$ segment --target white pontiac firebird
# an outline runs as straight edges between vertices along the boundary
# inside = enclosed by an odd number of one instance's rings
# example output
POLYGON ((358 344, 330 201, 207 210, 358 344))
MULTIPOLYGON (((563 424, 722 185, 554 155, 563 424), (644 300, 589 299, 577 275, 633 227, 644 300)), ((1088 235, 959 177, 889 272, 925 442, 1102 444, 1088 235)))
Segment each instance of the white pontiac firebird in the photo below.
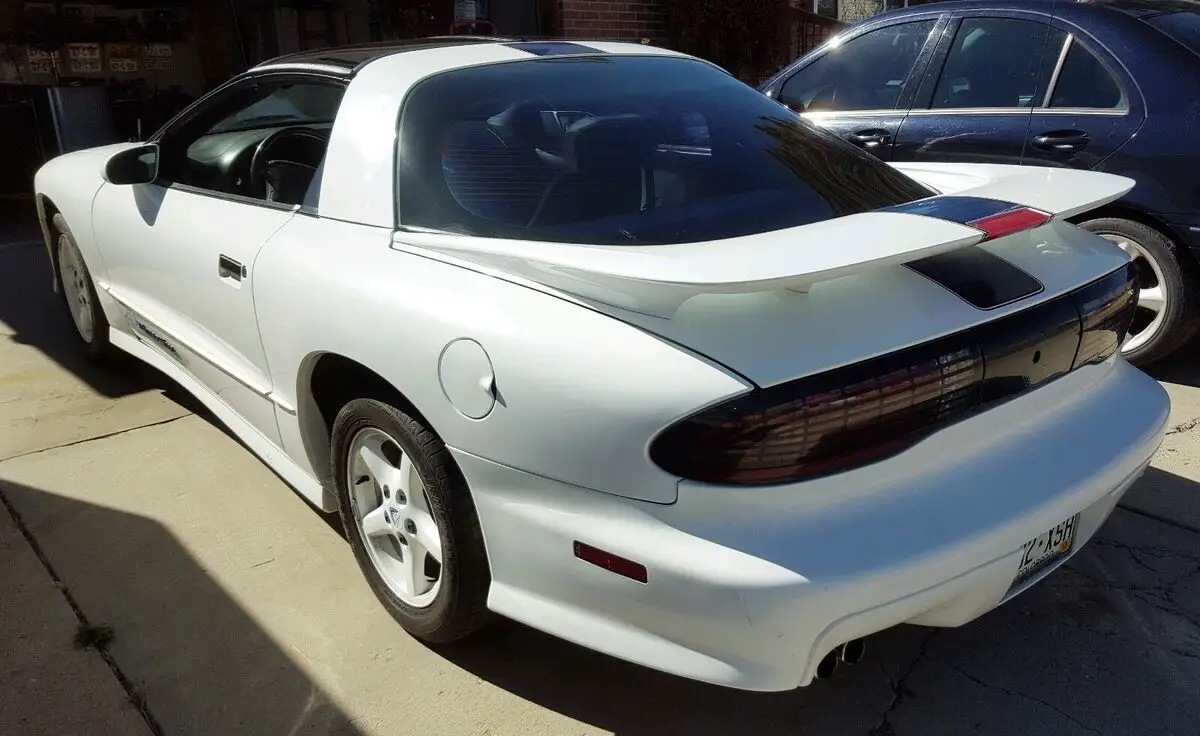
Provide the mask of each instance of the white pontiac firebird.
POLYGON ((1160 445, 1170 405, 1161 387, 1117 354, 1136 304, 1136 274, 1122 250, 1064 219, 1117 198, 1134 185, 1123 177, 1071 170, 960 164, 886 164, 818 129, 706 61, 644 45, 449 38, 303 52, 261 64, 197 101, 148 140, 65 154, 36 174, 35 189, 55 279, 89 357, 124 350, 176 379, 315 507, 339 512, 358 563, 380 601, 410 634, 433 643, 462 639, 496 613, 604 653, 689 678, 755 691, 794 689, 862 657, 864 636, 901 623, 958 627, 1022 592, 1070 558, 1097 530, 1160 445))

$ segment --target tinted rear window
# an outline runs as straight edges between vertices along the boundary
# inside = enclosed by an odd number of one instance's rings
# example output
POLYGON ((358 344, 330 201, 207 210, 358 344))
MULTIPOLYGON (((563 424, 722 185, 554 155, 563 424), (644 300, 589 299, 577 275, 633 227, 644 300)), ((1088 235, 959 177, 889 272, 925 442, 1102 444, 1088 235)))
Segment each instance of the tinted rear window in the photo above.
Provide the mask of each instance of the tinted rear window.
POLYGON ((1195 53, 1200 54, 1200 14, 1193 12, 1183 11, 1179 12, 1170 12, 1146 17, 1145 21, 1171 37, 1179 43, 1195 53))
POLYGON ((401 224, 490 237, 602 244, 668 244, 727 238, 780 229, 898 204, 933 195, 932 191, 848 143, 805 122, 774 101, 708 64, 682 58, 612 56, 541 59, 459 69, 428 78, 412 90, 401 117, 398 193, 401 224))

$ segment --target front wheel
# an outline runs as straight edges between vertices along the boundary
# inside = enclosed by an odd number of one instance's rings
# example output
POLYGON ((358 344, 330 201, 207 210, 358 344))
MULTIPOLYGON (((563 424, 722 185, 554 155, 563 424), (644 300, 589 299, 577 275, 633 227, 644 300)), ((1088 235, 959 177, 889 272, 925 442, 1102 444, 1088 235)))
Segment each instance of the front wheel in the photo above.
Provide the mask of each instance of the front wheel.
POLYGON ((1142 223, 1120 218, 1101 218, 1081 223, 1081 227, 1114 242, 1131 256, 1138 271, 1139 285, 1139 299, 1138 308, 1121 351, 1130 362, 1140 366, 1148 365, 1166 357, 1190 339, 1200 327, 1200 268, 1189 253, 1158 231, 1142 223))
POLYGON ((54 253, 57 263, 60 281, 60 292, 86 357, 92 363, 102 363, 109 357, 110 351, 108 322, 99 301, 93 279, 65 221, 61 214, 55 214, 52 221, 53 234, 56 239, 54 253))
POLYGON ((353 552, 376 597, 408 633, 431 643, 445 643, 462 639, 481 627, 487 620, 486 598, 490 579, 484 543, 476 511, 464 478, 441 440, 420 422, 394 407, 373 399, 352 400, 340 411, 334 423, 331 445, 340 515, 353 552))

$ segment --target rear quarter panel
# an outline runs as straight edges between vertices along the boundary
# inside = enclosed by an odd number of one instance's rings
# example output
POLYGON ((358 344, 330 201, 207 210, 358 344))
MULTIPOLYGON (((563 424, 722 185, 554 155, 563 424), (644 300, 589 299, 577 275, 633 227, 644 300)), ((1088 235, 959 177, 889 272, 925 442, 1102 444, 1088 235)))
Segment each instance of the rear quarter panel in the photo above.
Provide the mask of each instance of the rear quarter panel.
POLYGON ((1162 215, 1193 213, 1200 207, 1200 58, 1154 28, 1139 20, 1113 12, 1105 12, 1101 18, 1092 12, 1068 7, 1066 18, 1085 27, 1107 52, 1117 59, 1135 82, 1145 106, 1146 120, 1134 136, 1111 156, 1097 166, 1095 170, 1127 176, 1135 180, 1138 185, 1118 203, 1145 213, 1162 215))
POLYGON ((324 353, 340 354, 368 367, 400 390, 449 446, 521 470, 579 486, 665 504, 675 500, 677 480, 649 461, 647 444, 665 425, 702 407, 748 389, 748 383, 662 339, 563 298, 451 264, 392 250, 392 230, 299 215, 285 226, 257 258, 255 292, 258 317, 278 399, 297 408, 297 419, 280 422, 286 451, 320 476, 321 458, 330 451, 308 389, 312 367, 324 353), (468 337, 484 347, 494 372, 498 400, 484 419, 470 419, 452 405, 439 377, 439 361, 449 342, 468 337))

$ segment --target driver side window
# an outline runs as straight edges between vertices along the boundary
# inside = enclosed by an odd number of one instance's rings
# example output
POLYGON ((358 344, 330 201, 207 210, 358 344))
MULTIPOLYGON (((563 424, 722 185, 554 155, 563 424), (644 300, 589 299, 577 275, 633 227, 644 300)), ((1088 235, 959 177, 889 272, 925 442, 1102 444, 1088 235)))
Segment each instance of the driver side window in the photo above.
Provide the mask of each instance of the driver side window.
POLYGON ((891 110, 896 107, 903 89, 936 22, 932 19, 889 26, 860 35, 829 51, 791 76, 779 91, 779 101, 797 112, 891 110))
POLYGON ((323 161, 333 123, 344 92, 343 85, 323 80, 304 80, 293 78, 247 80, 202 103, 189 115, 164 132, 158 141, 160 147, 159 176, 161 183, 179 185, 215 193, 286 205, 315 204, 312 193, 317 185, 317 173, 323 161))

